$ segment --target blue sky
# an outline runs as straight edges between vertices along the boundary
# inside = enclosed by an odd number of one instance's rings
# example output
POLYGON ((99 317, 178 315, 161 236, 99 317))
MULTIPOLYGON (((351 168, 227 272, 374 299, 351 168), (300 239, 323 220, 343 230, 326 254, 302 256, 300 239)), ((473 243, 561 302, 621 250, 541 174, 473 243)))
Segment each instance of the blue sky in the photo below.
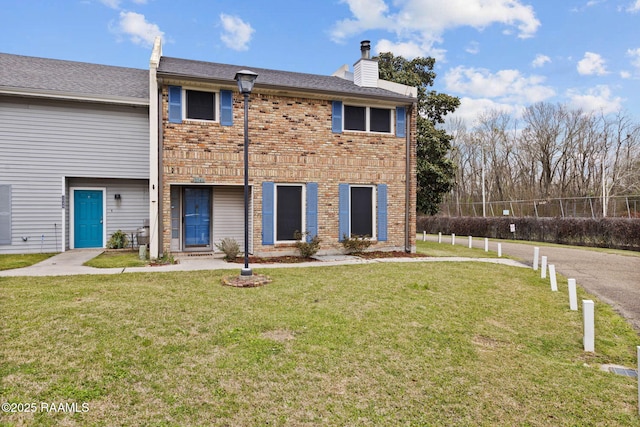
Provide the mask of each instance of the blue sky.
POLYGON ((622 111, 640 122, 640 0, 296 0, 184 0, 2 0, 3 24, 0 28, 0 52, 141 68, 147 68, 152 40, 157 35, 163 36, 163 55, 183 58, 329 75, 344 64, 352 65, 359 57, 359 41, 370 39, 374 52, 389 51, 406 57, 433 56, 437 59, 436 90, 461 97, 462 104, 457 114, 471 124, 479 113, 487 109, 505 110, 517 116, 523 107, 541 101, 566 104, 572 107, 609 114, 622 111))

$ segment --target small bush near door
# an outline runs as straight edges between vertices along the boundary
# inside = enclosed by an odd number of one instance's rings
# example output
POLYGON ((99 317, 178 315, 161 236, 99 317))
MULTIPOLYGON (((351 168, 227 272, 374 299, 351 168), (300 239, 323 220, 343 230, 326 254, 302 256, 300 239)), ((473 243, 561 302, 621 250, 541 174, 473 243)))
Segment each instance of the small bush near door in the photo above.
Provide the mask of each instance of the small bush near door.
POLYGON ((238 243, 235 239, 231 238, 223 238, 220 242, 215 244, 216 248, 223 252, 225 255, 224 259, 227 261, 233 261, 237 257, 240 252, 240 247, 238 243))
POLYGON ((293 237, 297 240, 295 244, 297 249, 299 250, 302 258, 309 258, 316 254, 319 251, 321 239, 317 235, 312 238, 308 243, 305 238, 310 234, 307 232, 303 233, 296 231, 293 237))
POLYGON ((127 234, 121 230, 118 230, 112 234, 106 246, 110 249, 120 249, 124 248, 128 245, 129 241, 127 234))
POLYGON ((370 236, 366 235, 362 236, 357 235, 353 235, 350 237, 345 236, 344 234, 342 243, 344 248, 348 254, 359 254, 364 252, 372 243, 370 236))

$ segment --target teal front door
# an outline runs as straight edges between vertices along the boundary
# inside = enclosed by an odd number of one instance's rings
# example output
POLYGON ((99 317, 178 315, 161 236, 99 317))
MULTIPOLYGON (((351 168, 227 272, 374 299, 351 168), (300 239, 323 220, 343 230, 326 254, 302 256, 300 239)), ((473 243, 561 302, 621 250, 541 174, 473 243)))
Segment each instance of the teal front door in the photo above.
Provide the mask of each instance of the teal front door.
POLYGON ((211 230, 211 190, 208 188, 184 188, 184 241, 185 249, 194 248, 209 248, 211 244, 211 240, 210 236, 211 230))
POLYGON ((103 247, 103 190, 74 190, 74 248, 90 248, 103 247))

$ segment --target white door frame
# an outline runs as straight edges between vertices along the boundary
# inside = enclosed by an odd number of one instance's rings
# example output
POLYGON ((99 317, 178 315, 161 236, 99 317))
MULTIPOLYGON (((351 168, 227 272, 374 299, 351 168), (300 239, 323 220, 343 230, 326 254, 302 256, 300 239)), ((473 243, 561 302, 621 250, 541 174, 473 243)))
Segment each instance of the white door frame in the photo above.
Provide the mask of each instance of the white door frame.
POLYGON ((69 204, 70 208, 69 217, 69 245, 70 249, 75 249, 75 233, 74 229, 75 225, 75 191, 79 190, 102 191, 103 199, 102 203, 103 207, 102 220, 103 218, 103 242, 102 247, 106 249, 107 237, 107 203, 106 199, 107 191, 107 187, 89 187, 84 186, 80 187, 70 187, 69 192, 69 204))

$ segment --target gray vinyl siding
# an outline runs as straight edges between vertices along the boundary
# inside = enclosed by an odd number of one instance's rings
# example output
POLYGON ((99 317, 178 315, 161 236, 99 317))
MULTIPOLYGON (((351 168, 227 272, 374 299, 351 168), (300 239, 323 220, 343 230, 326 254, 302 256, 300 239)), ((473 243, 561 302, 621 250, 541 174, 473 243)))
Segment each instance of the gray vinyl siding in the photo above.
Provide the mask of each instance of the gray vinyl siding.
MULTIPOLYGON (((71 193, 73 188, 87 188, 106 189, 106 235, 107 241, 116 230, 126 231, 129 235, 144 225, 149 216, 149 201, 148 180, 98 179, 80 179, 76 178, 68 180, 67 193, 66 199, 68 207, 67 211, 70 215, 70 205, 73 194, 71 193), (121 195, 120 201, 115 199, 116 193, 121 195)), ((71 221, 67 220, 66 226, 67 236, 70 236, 70 229, 71 221)))
POLYGON ((11 243, 11 185, 0 185, 0 245, 6 245, 11 243))
POLYGON ((149 141, 148 108, 0 96, 0 185, 11 185, 12 191, 11 203, 12 213, 11 245, 0 245, 0 253, 57 252, 69 247, 69 183, 92 183, 91 179, 109 179, 94 186, 107 188, 107 234, 119 228, 137 228, 148 215, 148 178, 149 174, 148 147, 149 141), (120 208, 115 207, 114 188, 123 196, 120 208), (62 242, 63 214, 66 222, 66 241, 62 242), (62 209, 62 197, 65 193, 65 210, 62 209), (128 203, 136 199, 135 206, 128 203))
POLYGON ((234 238, 240 245, 242 253, 244 249, 244 193, 242 187, 214 187, 213 196, 213 240, 214 244, 218 243, 224 238, 234 238))

